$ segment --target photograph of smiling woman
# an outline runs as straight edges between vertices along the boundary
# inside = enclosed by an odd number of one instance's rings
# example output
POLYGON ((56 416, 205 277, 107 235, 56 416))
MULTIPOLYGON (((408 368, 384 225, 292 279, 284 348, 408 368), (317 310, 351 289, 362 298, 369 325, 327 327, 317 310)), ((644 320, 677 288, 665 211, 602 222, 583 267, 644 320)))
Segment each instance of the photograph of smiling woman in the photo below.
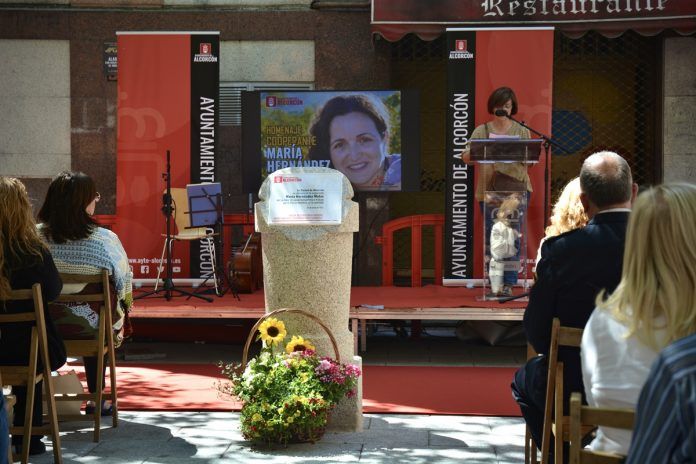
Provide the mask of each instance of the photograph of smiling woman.
POLYGON ((380 99, 367 94, 348 94, 336 96, 328 100, 315 115, 309 129, 310 134, 316 137, 317 144, 310 149, 309 158, 316 160, 330 160, 330 167, 340 171, 348 178, 357 191, 397 191, 401 189, 401 154, 389 154, 390 126, 389 111, 380 99))

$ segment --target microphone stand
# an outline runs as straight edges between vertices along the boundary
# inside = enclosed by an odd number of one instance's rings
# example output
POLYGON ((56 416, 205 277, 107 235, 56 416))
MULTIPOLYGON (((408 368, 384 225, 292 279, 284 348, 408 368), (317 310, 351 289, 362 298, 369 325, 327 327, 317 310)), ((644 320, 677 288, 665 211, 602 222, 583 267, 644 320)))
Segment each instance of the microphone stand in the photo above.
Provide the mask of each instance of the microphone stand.
POLYGON ((498 303, 502 304, 511 301, 523 298, 529 296, 530 292, 524 292, 524 293, 517 295, 506 297, 498 297, 497 299, 498 303))
POLYGON ((190 292, 178 288, 174 285, 172 276, 173 272, 171 250, 172 245, 171 226, 171 219, 174 208, 172 207, 171 184, 170 150, 166 151, 166 173, 161 174, 166 182, 166 192, 163 198, 163 202, 162 211, 166 218, 166 228, 165 255, 167 263, 165 277, 161 288, 134 297, 134 299, 141 299, 153 295, 160 296, 164 296, 167 301, 170 301, 172 297, 172 292, 178 292, 179 296, 186 295, 199 298, 208 302, 212 302, 212 299, 190 292), (159 294, 164 293, 164 295, 159 294))
POLYGON ((549 204, 548 199, 549 187, 549 173, 550 169, 549 158, 549 149, 551 145, 570 155, 571 152, 548 136, 540 132, 529 126, 524 122, 518 120, 510 115, 505 110, 496 110, 496 116, 503 116, 502 114, 498 114, 498 111, 505 112, 504 116, 517 123, 531 132, 539 136, 543 141, 545 163, 544 178, 544 206, 543 210, 544 216, 544 229, 546 228, 548 220, 548 208, 549 204))

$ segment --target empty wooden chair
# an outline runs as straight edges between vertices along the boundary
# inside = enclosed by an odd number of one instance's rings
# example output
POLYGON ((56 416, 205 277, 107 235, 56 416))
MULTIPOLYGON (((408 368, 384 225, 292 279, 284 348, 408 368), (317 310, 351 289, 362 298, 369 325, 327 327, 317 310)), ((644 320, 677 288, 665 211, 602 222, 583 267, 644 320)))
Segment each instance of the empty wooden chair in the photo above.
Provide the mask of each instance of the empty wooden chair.
POLYGON ((158 287, 161 273, 165 265, 165 254, 167 246, 172 247, 173 241, 181 241, 204 240, 206 250, 210 258, 214 284, 216 294, 220 294, 218 286, 218 278, 216 272, 216 253, 213 238, 215 234, 209 232, 208 227, 191 227, 191 218, 187 192, 186 188, 171 188, 171 192, 173 207, 173 217, 177 230, 176 234, 172 234, 170 240, 165 237, 161 258, 156 280, 155 291, 158 287))
POLYGON ((29 362, 25 365, 0 365, 0 373, 4 383, 10 385, 27 387, 27 393, 24 425, 20 427, 10 427, 10 433, 23 436, 22 448, 19 456, 22 463, 28 463, 30 439, 32 435, 50 435, 53 443, 54 463, 62 463, 62 457, 56 408, 53 396, 54 390, 51 376, 42 296, 41 285, 37 283, 29 290, 13 290, 8 301, 21 300, 33 300, 34 312, 30 312, 11 314, 0 312, 0 324, 27 322, 32 323, 30 343, 28 347, 29 353, 29 362), (48 426, 35 426, 32 419, 35 393, 34 386, 43 380, 45 390, 47 394, 48 426), (42 368, 37 374, 38 361, 40 357, 42 368))
POLYGON ((583 427, 592 426, 603 426, 633 430, 635 418, 635 411, 630 409, 606 408, 583 406, 580 393, 573 392, 570 399, 570 422, 569 426, 570 450, 570 464, 620 464, 624 462, 626 456, 605 452, 583 449, 582 443, 583 433, 583 427))
POLYGON ((112 301, 108 271, 104 270, 99 274, 92 275, 74 274, 60 274, 65 289, 72 285, 84 285, 84 289, 78 293, 70 294, 63 293, 51 304, 90 303, 92 307, 98 307, 99 319, 96 337, 92 339, 74 339, 64 338, 67 356, 78 357, 92 356, 97 358, 97 368, 96 391, 92 393, 85 393, 74 395, 56 394, 56 401, 62 401, 89 400, 95 402, 94 415, 81 414, 76 416, 61 415, 61 420, 88 420, 94 422, 94 430, 93 441, 98 442, 100 438, 102 400, 107 398, 111 401, 113 410, 112 417, 113 428, 118 426, 118 413, 116 371, 115 350, 113 336, 112 305, 119 303, 112 301), (105 355, 108 360, 109 367, 110 389, 108 394, 104 388, 104 369, 105 355))

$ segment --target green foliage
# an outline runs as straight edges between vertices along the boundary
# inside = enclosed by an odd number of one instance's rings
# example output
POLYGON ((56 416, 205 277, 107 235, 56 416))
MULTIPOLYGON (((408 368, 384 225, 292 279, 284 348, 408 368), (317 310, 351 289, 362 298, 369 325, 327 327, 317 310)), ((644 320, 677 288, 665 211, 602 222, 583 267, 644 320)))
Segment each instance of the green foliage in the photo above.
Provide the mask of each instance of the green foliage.
POLYGON ((244 402, 240 419, 242 435, 248 440, 260 443, 314 442, 321 438, 331 409, 344 397, 354 395, 360 370, 355 366, 341 364, 332 359, 318 356, 311 350, 290 352, 290 354, 274 352, 272 346, 265 346, 260 355, 249 362, 244 370, 240 373, 241 365, 221 365, 223 373, 232 381, 221 388, 224 392, 235 396, 244 402))

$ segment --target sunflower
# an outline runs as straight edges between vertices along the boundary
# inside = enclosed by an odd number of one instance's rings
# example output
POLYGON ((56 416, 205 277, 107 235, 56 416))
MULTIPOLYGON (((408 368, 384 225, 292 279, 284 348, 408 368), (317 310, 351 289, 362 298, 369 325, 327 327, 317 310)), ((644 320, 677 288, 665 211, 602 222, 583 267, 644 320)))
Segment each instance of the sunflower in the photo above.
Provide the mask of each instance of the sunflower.
POLYGON ((287 334, 284 323, 274 318, 269 318, 262 323, 259 329, 261 339, 266 345, 273 344, 278 344, 283 341, 283 340, 287 334))
POLYGON ((290 342, 286 346, 286 352, 289 354, 293 352, 297 351, 316 350, 309 340, 305 340, 302 336, 293 336, 290 342))

